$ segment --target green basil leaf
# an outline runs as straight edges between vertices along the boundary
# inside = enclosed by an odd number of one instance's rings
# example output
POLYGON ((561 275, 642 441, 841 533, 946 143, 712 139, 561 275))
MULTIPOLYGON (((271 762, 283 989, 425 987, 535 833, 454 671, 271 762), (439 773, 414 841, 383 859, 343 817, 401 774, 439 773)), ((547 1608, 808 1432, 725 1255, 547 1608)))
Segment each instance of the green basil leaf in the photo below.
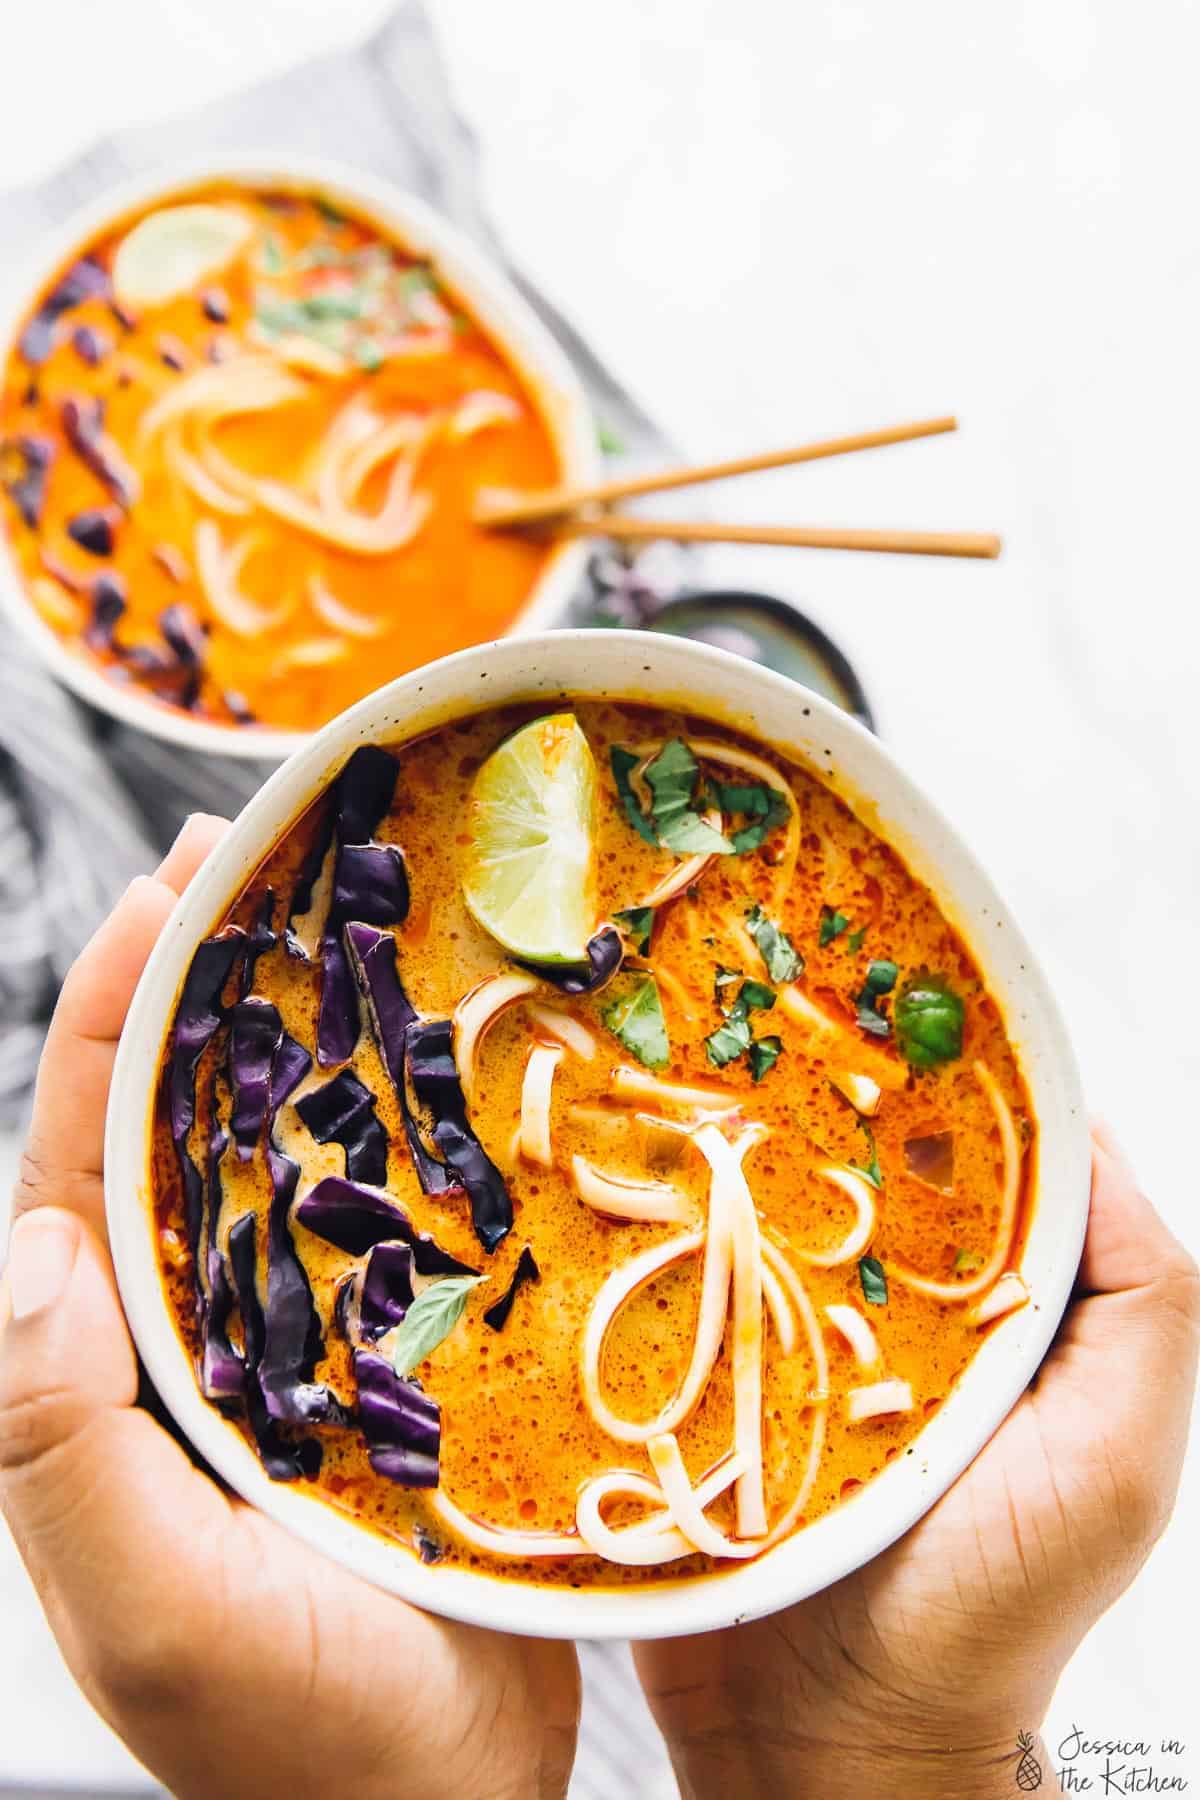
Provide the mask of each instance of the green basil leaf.
POLYGON ((882 1264, 874 1257, 867 1256, 860 1259, 858 1265, 863 1294, 867 1304, 878 1305, 888 1305, 888 1288, 886 1274, 882 1264))
POLYGON ((867 927, 864 925, 849 934, 846 941, 847 947, 852 954, 857 954, 861 949, 866 933, 867 927))
POLYGON ((398 1376, 405 1377, 446 1338, 461 1317, 469 1291, 487 1277, 465 1275, 445 1277, 433 1282, 414 1298, 396 1332, 392 1354, 393 1366, 398 1376))
POLYGON ((860 1118, 858 1122, 861 1129, 865 1134, 870 1155, 866 1165, 848 1164, 850 1168, 861 1175, 868 1183, 878 1190, 882 1189, 883 1178, 874 1137, 870 1127, 865 1120, 860 1118))
POLYGON ((960 1247, 957 1251, 953 1267, 954 1272, 968 1272, 977 1270, 983 1267, 985 1259, 980 1255, 960 1247))
POLYGON ((710 1061, 714 1066, 721 1067, 738 1058, 751 1047, 752 1036, 749 1024, 744 1015, 731 1014, 720 1027, 705 1039, 706 1050, 710 1061))
POLYGON ((682 739, 669 740, 646 767, 645 778, 652 794, 651 813, 659 842, 679 854, 728 854, 731 848, 727 839, 699 816, 692 802, 700 771, 696 759, 682 739))
POLYGON ((749 1064, 753 1080, 757 1083, 768 1073, 778 1059, 783 1049, 782 1040, 777 1036, 765 1036, 751 1043, 748 1053, 749 1064))
POLYGON ((601 1016, 607 1027, 631 1055, 649 1069, 665 1068, 670 1059, 669 1040, 656 982, 652 976, 648 976, 602 1010, 601 1016))
POLYGON ((643 906, 616 911, 613 916, 615 921, 627 936, 634 951, 640 956, 645 956, 649 949, 656 914, 652 907, 643 906))
POLYGON ((614 745, 610 747, 610 763, 617 790, 629 822, 645 842, 653 846, 657 844, 656 834, 651 824, 643 812, 632 786, 630 775, 640 760, 637 756, 620 746, 614 745))
POLYGON ((898 966, 892 961, 874 960, 868 966, 862 989, 856 997, 857 1022, 861 1029, 874 1036, 887 1037, 891 1031, 890 1022, 878 1011, 878 1000, 893 989, 898 975, 898 966))
POLYGON ((819 926, 819 945, 823 948, 833 941, 847 928, 849 921, 845 914, 824 905, 821 910, 819 926))
POLYGON ((751 1010, 768 1010, 776 1004, 776 995, 774 990, 763 983, 753 979, 748 979, 742 985, 735 1005, 744 1012, 751 1010))
POLYGON ((781 983, 795 981, 804 970, 804 959, 794 947, 789 937, 755 904, 746 912, 747 928, 762 956, 771 980, 781 983))
POLYGON ((964 1015, 963 999, 951 990, 944 976, 922 972, 907 982, 897 997, 894 1014, 898 1046, 908 1062, 916 1068, 928 1069, 961 1056, 964 1015))

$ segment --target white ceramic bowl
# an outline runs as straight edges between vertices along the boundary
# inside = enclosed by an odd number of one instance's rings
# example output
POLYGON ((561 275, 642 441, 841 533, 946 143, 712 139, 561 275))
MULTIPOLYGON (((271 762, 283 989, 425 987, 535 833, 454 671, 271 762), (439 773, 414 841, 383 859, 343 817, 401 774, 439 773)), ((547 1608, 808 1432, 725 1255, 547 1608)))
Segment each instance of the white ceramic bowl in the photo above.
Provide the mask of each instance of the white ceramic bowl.
MULTIPOLYGON (((318 192, 418 256, 428 257, 523 378, 551 433, 566 481, 585 483, 597 473, 595 422, 579 378, 557 342, 498 268, 472 241, 420 199, 374 177, 334 162, 285 154, 233 153, 181 163, 107 191, 100 200, 81 210, 39 247, 36 257, 16 280, 5 274, 0 312, 0 368, 8 361, 31 303, 53 276, 94 239, 149 206, 178 200, 213 182, 223 180, 293 192, 318 192)), ((280 761, 309 740, 310 733, 230 726, 195 718, 109 679, 89 657, 70 648, 40 616, 30 601, 5 531, 0 527, 0 606, 58 679, 87 701, 125 723, 189 749, 254 760, 280 761)), ((511 631, 514 636, 543 630, 559 622, 584 569, 587 552, 584 542, 567 540, 551 553, 511 631)))
POLYGON ((1071 1290, 1082 1245, 1089 1195, 1089 1144, 1077 1070, 1062 1020, 1026 941, 988 878, 942 817, 872 735, 825 701, 760 666, 685 640, 616 631, 558 631, 469 649, 400 679, 335 720, 270 778, 198 873, 164 929, 137 989, 118 1051, 109 1109, 105 1158, 108 1225, 121 1294, 139 1351, 163 1400, 197 1450, 245 1498, 358 1574, 428 1609, 483 1626, 539 1636, 596 1638, 669 1636, 726 1626, 806 1597, 873 1557, 913 1524, 965 1468, 1013 1406, 1045 1354, 1071 1290), (359 743, 406 737, 485 706, 535 698, 555 707, 563 697, 627 697, 676 705, 749 731, 812 768, 893 844, 963 935, 999 1005, 1030 1091, 1040 1130, 1032 1222, 1022 1266, 1034 1303, 999 1323, 914 1446, 840 1509, 729 1573, 687 1583, 578 1591, 518 1584, 475 1572, 424 1565, 406 1548, 390 1545, 296 1487, 272 1483, 239 1431, 204 1401, 165 1301, 156 1255, 146 1166, 157 1066, 179 988, 197 942, 214 927, 269 848, 359 743))

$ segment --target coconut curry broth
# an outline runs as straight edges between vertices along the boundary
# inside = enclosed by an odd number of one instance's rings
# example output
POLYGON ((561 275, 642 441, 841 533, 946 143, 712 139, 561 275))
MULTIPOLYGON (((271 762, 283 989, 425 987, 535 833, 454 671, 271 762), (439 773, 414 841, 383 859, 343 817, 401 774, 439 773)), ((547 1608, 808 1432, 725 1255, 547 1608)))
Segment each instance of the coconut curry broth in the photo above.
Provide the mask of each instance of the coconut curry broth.
MULTIPOLYGON (((907 1449, 980 1345, 969 1307, 919 1293, 891 1273, 901 1263, 944 1282, 985 1265, 997 1234, 1002 1161, 993 1109, 973 1068, 986 1063, 1013 1112, 1024 1149, 1034 1130, 1026 1093, 998 1013, 961 941, 895 853, 813 776, 788 765, 802 831, 795 875, 779 895, 779 832, 754 853, 718 858, 690 889, 660 909, 647 962, 658 972, 671 1059, 655 1076, 723 1093, 769 1132, 744 1165, 764 1235, 788 1254, 815 1306, 828 1359, 828 1405, 806 1335, 783 1357, 770 1319, 764 1329, 763 1445, 767 1518, 778 1518, 800 1485, 819 1412, 825 1419, 825 1444, 800 1524, 819 1518, 907 1449), (836 1034, 786 1016, 781 1005, 753 1015, 754 1029, 782 1039, 779 1059, 756 1083, 744 1056, 715 1069, 704 1041, 722 1022, 713 993, 717 965, 763 977, 736 923, 757 900, 807 961, 801 987, 837 1026, 836 1034), (908 1069, 894 1045, 857 1026, 855 1000, 874 957, 943 974, 964 1000, 962 1056, 929 1073, 908 1069), (818 1170, 829 1165, 867 1168, 875 1156, 881 1181, 870 1253, 887 1271, 887 1305, 867 1304, 857 1259, 824 1269, 799 1259, 834 1252, 854 1222, 854 1206, 818 1170), (883 1376, 910 1384, 911 1410, 850 1422, 846 1394, 883 1376), (865 1375, 823 1309, 832 1304, 868 1315, 881 1351, 878 1369, 865 1375), (831 1085, 852 1065, 879 1078, 883 1098, 869 1122, 831 1085), (912 1140, 942 1146, 922 1178, 909 1169, 912 1140)), ((389 1130, 388 1188, 417 1226, 488 1279, 469 1295, 462 1319, 416 1371, 442 1410, 440 1489, 468 1514, 511 1530, 570 1531, 581 1484, 604 1469, 648 1470, 643 1445, 615 1443, 591 1416, 581 1384, 581 1338, 601 1282, 634 1254, 704 1222, 710 1170, 692 1147, 653 1119, 685 1114, 652 1098, 625 1104, 611 1092, 614 1067, 637 1067, 601 1020, 613 990, 568 1000, 547 986, 541 997, 585 1023, 598 1042, 592 1060, 564 1053, 553 1083, 553 1167, 535 1167, 515 1150, 524 1066, 531 1043, 549 1040, 523 1002, 500 1014, 481 1045, 470 1119, 513 1196, 514 1228, 491 1258, 480 1250, 465 1203, 423 1194, 404 1146, 401 1118, 370 1030, 364 1030, 353 1062, 389 1130), (686 1192, 689 1225, 611 1222, 580 1201, 570 1171, 577 1153, 613 1176, 670 1181, 686 1192), (492 1331, 481 1316, 506 1289, 524 1245, 532 1247, 541 1279, 520 1289, 505 1328, 492 1331)), ((444 1018, 476 982, 509 964, 467 912, 459 889, 469 792, 480 763, 505 736, 541 710, 521 706, 483 713, 400 748, 396 798, 376 837, 404 847, 412 905, 397 934, 402 979, 418 1011, 444 1018)), ((507 1559, 460 1543, 426 1492, 396 1486, 370 1471, 363 1440, 352 1430, 323 1430, 318 1491, 360 1520, 451 1562, 554 1583, 669 1580, 715 1566, 701 1555, 661 1567, 620 1567, 594 1557, 507 1559)), ((614 1322, 602 1354, 605 1395, 619 1415, 650 1419, 681 1383, 699 1310, 700 1258, 692 1255, 640 1289, 614 1322)), ((598 764, 597 918, 639 902, 678 861, 631 830, 609 771, 608 748, 700 733, 736 745, 732 734, 648 707, 580 702, 573 707, 598 764)), ((194 1292, 169 1131, 160 1117, 154 1158, 165 1269, 180 1329, 195 1348, 194 1292)), ((325 1358, 315 1371, 350 1405, 355 1395, 349 1352, 332 1321, 336 1284, 356 1262, 298 1225, 293 1228, 324 1328, 325 1358)), ((733 1402, 728 1328, 712 1381, 677 1436, 693 1482, 730 1450, 733 1402)), ((318 974, 277 947, 259 961, 254 989, 277 1003, 287 1030, 313 1046, 318 974)), ((267 887, 287 896, 313 831, 312 813, 275 849, 229 916, 248 927, 267 887)), ((317 1145, 285 1106, 277 1140, 303 1166, 298 1192, 344 1165, 340 1147, 317 1145)), ((250 1165, 225 1157, 226 1219, 251 1206, 264 1216, 270 1194, 260 1147, 250 1165)), ((197 1144, 205 1139, 225 1045, 219 1031, 200 1066, 197 1144)), ((731 1531, 735 1509, 727 1492, 708 1509, 712 1522, 731 1531)), ((632 1521, 645 1508, 623 1499, 604 1513, 610 1524, 632 1521)), ((1020 1222, 1003 1267, 1019 1263, 1020 1222)), ((640 978, 625 966, 614 987, 640 978)), ((329 1075, 310 1074, 298 1095, 329 1075)))
POLYGON ((217 186, 186 197, 250 221, 251 235, 224 268, 165 301, 133 309, 113 294, 113 260, 136 219, 100 238, 40 296, 4 372, 0 398, 0 507, 32 605, 74 652, 160 701, 224 723, 310 730, 388 680, 444 654, 503 633, 526 602, 548 554, 544 544, 475 528, 470 517, 480 488, 552 486, 560 467, 548 430, 522 380, 434 268, 316 198, 217 186), (362 552, 340 541, 348 508, 353 530, 404 509, 403 477, 412 491, 411 537, 402 518, 391 553, 362 552), (98 407, 106 466, 72 444, 63 409, 98 407), (76 269, 89 269, 85 296, 55 314, 53 300, 76 269), (290 497, 310 509, 315 525, 305 528, 286 515, 290 497), (196 403, 149 428, 191 385, 196 403), (336 462, 336 505, 319 471, 336 462), (202 391, 223 370, 225 392, 202 391), (180 628, 199 653, 180 647, 180 628))

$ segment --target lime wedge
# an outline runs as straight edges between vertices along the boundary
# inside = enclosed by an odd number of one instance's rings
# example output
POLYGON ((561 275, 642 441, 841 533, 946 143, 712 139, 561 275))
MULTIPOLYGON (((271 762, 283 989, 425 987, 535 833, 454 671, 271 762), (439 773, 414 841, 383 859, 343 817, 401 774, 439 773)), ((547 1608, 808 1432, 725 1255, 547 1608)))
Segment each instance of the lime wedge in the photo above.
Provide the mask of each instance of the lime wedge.
POLYGON ((136 311, 163 304, 192 291, 198 283, 221 272, 247 245, 254 232, 249 216, 234 207, 197 203, 161 209, 146 216, 122 239, 113 261, 112 278, 115 297, 136 311))
POLYGON ((471 840, 465 854, 462 881, 465 902, 478 923, 512 955, 524 960, 555 964, 583 962, 594 925, 594 859, 592 828, 596 787, 595 763, 586 738, 573 714, 561 713, 535 720, 504 741, 481 767, 471 790, 468 825, 471 840))

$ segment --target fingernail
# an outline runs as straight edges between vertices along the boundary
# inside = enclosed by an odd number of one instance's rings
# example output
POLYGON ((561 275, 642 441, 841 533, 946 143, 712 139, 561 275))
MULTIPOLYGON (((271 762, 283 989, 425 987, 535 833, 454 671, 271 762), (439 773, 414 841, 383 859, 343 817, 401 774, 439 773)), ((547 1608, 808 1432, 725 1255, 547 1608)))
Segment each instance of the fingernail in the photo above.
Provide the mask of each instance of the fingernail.
POLYGON ((15 1222, 10 1237, 6 1270, 12 1318, 17 1321, 26 1320, 52 1306, 64 1292, 71 1274, 78 1242, 78 1225, 70 1215, 51 1209, 26 1213, 15 1222))

